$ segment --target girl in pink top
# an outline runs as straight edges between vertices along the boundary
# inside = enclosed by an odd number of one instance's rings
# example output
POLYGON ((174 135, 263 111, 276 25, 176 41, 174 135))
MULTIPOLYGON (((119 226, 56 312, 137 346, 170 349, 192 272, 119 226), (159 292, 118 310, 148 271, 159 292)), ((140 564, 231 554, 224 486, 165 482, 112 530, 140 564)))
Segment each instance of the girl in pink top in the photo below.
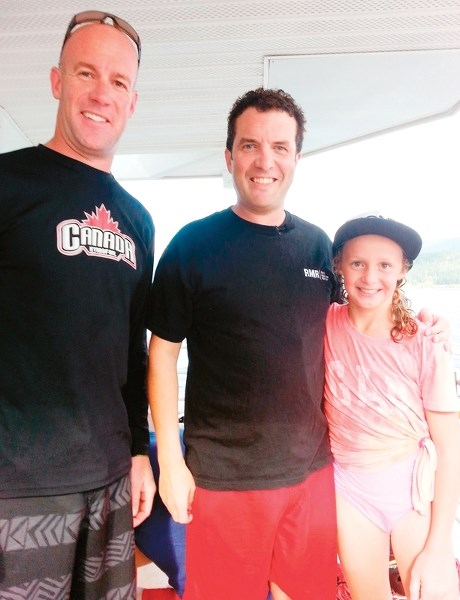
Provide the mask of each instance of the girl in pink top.
POLYGON ((344 305, 332 304, 327 319, 325 346, 326 367, 325 412, 329 422, 336 483, 339 551, 341 564, 353 600, 390 600, 392 596, 389 583, 388 564, 390 541, 407 597, 411 600, 459 600, 459 586, 452 541, 452 529, 460 491, 460 442, 458 412, 460 408, 456 395, 451 360, 441 344, 434 344, 424 333, 425 327, 412 313, 400 288, 408 271, 421 249, 422 240, 414 230, 393 220, 373 216, 357 218, 345 223, 336 233, 333 249, 336 272, 342 277, 347 301, 344 305))

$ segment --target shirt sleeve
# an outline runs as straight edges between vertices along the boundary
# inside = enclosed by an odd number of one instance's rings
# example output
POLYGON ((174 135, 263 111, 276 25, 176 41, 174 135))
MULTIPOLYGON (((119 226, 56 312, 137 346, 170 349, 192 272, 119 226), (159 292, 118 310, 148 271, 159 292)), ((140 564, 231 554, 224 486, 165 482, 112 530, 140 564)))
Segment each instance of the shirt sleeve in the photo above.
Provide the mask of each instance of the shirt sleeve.
POLYGON ((192 254, 181 241, 181 232, 178 233, 165 250, 157 266, 149 298, 147 313, 147 326, 153 334, 166 340, 177 343, 182 341, 187 335, 191 327, 193 318, 193 285, 190 274, 189 258, 192 254))
POLYGON ((456 391, 455 376, 451 354, 444 350, 443 344, 439 343, 433 343, 431 337, 423 336, 423 346, 421 372, 421 389, 424 408, 431 411, 446 412, 460 412, 460 400, 457 396, 456 391))
POLYGON ((147 247, 144 269, 131 304, 130 341, 127 381, 122 391, 128 417, 131 436, 131 455, 147 455, 149 450, 148 409, 146 382, 147 354, 146 329, 146 309, 148 294, 152 278, 154 250, 153 252, 154 241, 153 228, 147 247))

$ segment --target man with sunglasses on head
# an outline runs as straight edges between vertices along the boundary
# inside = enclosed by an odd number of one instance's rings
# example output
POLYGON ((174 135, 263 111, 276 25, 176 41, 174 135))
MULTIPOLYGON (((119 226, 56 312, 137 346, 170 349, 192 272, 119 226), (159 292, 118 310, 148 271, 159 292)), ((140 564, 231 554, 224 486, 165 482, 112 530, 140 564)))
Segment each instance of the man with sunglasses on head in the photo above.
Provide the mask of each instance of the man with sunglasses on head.
POLYGON ((144 319, 145 301, 152 276, 154 227, 149 213, 113 179, 110 170, 117 144, 137 104, 136 82, 141 48, 138 34, 125 20, 99 11, 88 11, 74 16, 65 35, 58 67, 51 68, 51 91, 59 103, 54 135, 47 144, 0 155, 0 167, 2 220, 0 226, 0 499, 0 598, 135 599, 133 528, 150 514, 155 488, 148 456, 148 433, 145 382, 146 349, 144 319))

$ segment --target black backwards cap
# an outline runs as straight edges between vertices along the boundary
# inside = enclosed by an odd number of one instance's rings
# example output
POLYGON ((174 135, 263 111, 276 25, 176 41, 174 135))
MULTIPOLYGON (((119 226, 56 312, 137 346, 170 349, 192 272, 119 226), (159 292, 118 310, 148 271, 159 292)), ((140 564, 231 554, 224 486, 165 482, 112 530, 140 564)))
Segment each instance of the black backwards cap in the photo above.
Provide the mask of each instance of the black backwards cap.
POLYGON ((348 240, 364 235, 378 235, 386 237, 392 240, 401 246, 406 256, 410 261, 414 261, 420 252, 422 247, 422 240, 419 234, 413 229, 401 223, 374 213, 357 217, 346 222, 338 229, 335 235, 333 245, 333 256, 335 257, 339 251, 348 240))

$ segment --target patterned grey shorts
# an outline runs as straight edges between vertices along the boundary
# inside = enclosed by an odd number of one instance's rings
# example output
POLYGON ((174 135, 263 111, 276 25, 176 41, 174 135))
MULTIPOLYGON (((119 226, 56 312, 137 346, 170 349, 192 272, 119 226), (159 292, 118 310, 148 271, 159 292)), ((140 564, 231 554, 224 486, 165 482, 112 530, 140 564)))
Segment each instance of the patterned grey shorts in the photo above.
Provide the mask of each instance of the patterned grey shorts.
POLYGON ((128 475, 108 486, 87 492, 59 496, 10 499, 0 499, 0 600, 134 600, 136 596, 130 481, 128 475))

